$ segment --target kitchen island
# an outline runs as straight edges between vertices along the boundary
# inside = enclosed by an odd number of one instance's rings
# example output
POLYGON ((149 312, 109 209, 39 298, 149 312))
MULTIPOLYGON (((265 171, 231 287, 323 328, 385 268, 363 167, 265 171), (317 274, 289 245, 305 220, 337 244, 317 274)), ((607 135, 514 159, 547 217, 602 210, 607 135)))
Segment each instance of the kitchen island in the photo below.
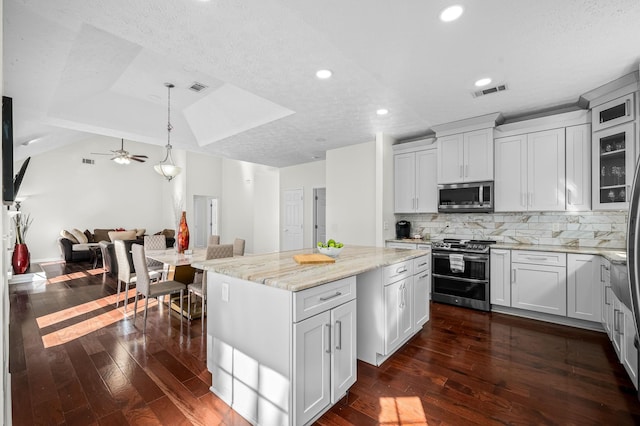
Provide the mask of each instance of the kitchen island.
POLYGON ((315 253, 312 249, 193 262, 193 266, 207 271, 207 366, 212 375, 212 391, 253 424, 274 425, 302 425, 311 423, 342 398, 356 379, 357 335, 359 327, 375 327, 375 324, 358 324, 356 288, 368 285, 368 280, 357 282, 357 276, 368 276, 378 270, 381 276, 397 275, 406 281, 400 293, 400 304, 405 306, 411 289, 413 266, 417 259, 428 262, 426 251, 347 246, 333 264, 299 265, 293 259, 293 255, 315 253))

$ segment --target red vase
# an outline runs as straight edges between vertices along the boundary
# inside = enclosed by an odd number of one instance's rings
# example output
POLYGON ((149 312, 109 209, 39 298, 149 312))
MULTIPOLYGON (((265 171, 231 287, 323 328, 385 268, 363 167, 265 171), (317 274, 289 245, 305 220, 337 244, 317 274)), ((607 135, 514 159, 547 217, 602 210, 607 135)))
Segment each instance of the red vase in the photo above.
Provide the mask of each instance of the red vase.
POLYGON ((183 210, 181 219, 179 225, 177 238, 178 244, 178 253, 184 253, 184 251, 188 249, 189 245, 189 230, 188 225, 186 219, 186 212, 183 210))
POLYGON ((29 269, 30 263, 30 254, 28 248, 26 244, 15 244, 12 259, 12 263, 14 274, 23 274, 29 269))

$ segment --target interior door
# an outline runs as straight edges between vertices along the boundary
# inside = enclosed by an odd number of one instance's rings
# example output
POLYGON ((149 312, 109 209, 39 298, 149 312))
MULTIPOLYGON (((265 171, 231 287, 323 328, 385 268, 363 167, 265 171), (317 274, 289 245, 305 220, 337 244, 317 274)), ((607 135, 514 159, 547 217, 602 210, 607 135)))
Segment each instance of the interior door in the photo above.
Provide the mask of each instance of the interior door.
POLYGON ((283 207, 284 217, 282 241, 282 251, 303 249, 303 189, 295 189, 293 190, 285 190, 283 195, 284 205, 283 207))
POLYGON ((316 188, 314 191, 314 237, 313 246, 315 247, 318 242, 326 242, 326 188, 316 188))
POLYGON ((200 196, 196 195, 194 198, 194 225, 192 228, 191 232, 194 237, 194 247, 203 248, 207 246, 209 235, 219 235, 218 230, 218 199, 210 196, 200 196))

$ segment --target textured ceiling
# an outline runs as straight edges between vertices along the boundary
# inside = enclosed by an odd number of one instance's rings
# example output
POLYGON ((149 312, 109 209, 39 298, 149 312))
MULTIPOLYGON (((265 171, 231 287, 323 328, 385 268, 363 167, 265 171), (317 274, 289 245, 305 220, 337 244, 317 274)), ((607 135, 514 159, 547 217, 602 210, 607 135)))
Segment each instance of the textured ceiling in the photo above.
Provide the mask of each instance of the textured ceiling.
POLYGON ((564 0, 516 1, 510 0, 456 1, 466 8, 460 20, 446 25, 438 20, 439 11, 451 3, 440 0, 405 0, 398 2, 375 0, 217 0, 207 1, 187 0, 4 0, 3 70, 5 95, 13 97, 15 145, 37 137, 40 142, 16 150, 16 155, 26 156, 86 138, 88 132, 159 145, 166 144, 167 96, 165 81, 176 85, 171 94, 173 147, 280 167, 322 159, 328 149, 373 140, 378 131, 400 139, 427 133, 431 126, 494 112, 510 116, 576 103, 581 94, 637 69, 640 58, 640 2, 636 0, 564 0), (508 86, 507 91, 474 99, 473 82, 484 75, 508 86), (325 82, 315 78, 316 69, 329 68, 335 75, 325 82), (187 89, 195 81, 209 86, 199 94, 187 89), (391 113, 379 118, 374 112, 383 106, 391 113))

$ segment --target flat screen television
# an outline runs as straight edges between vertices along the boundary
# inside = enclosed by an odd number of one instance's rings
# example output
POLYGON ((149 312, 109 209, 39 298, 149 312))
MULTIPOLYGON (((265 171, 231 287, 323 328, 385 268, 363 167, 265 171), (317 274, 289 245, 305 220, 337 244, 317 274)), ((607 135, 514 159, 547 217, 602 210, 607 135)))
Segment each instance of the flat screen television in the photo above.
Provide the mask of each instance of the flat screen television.
POLYGON ((12 111, 12 98, 3 96, 2 99, 2 180, 3 204, 8 205, 13 203, 15 199, 13 171, 13 134, 12 111))

